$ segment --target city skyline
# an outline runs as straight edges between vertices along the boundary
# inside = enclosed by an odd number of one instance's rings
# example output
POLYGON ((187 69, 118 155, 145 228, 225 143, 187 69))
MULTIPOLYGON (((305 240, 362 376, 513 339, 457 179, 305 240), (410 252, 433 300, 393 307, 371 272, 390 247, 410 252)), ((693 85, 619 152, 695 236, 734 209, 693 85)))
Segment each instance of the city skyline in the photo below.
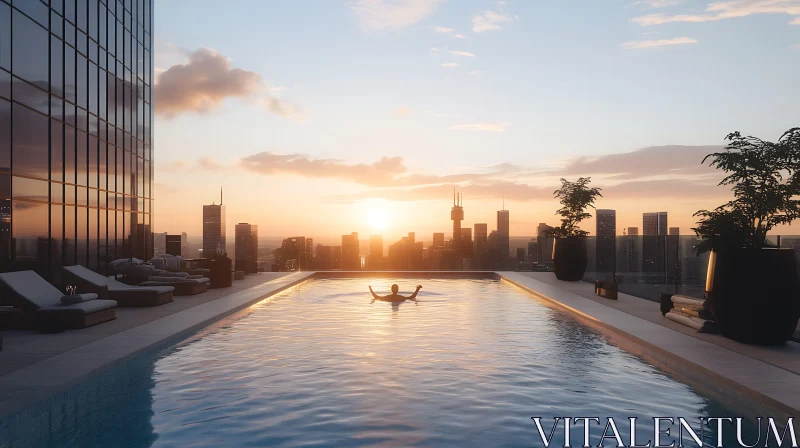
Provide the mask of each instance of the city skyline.
POLYGON ((773 140, 796 119, 792 106, 800 97, 793 83, 800 73, 796 13, 786 1, 768 9, 756 1, 748 8, 728 1, 725 14, 706 9, 711 2, 591 2, 578 7, 532 2, 353 1, 327 2, 311 10, 296 3, 274 5, 250 1, 228 3, 221 13, 238 20, 218 20, 216 2, 164 2, 155 29, 156 111, 159 158, 155 175, 157 231, 198 233, 200 217, 195 204, 206 203, 221 184, 229 191, 229 219, 258 223, 262 235, 376 233, 368 217, 378 215, 389 227, 381 231, 392 241, 413 227, 421 235, 443 230, 433 218, 455 185, 469 203, 476 222, 492 222, 504 195, 514 216, 509 228, 512 235, 532 234, 538 222, 551 222, 558 204, 551 197, 560 177, 589 176, 605 193, 596 206, 616 210, 620 227, 640 225, 638 217, 656 200, 671 216, 671 223, 686 230, 693 226, 692 212, 713 206, 730 197, 726 188, 715 186, 720 174, 699 161, 722 145, 725 135, 735 130, 773 140), (770 75, 739 69, 743 60, 770 67, 770 75), (274 26, 260 27, 260 17, 274 18, 274 26), (247 38, 232 38, 239 29, 248 29, 247 38), (325 228, 318 228, 316 216, 326 216, 325 228), (214 85, 200 83, 205 75, 214 85))

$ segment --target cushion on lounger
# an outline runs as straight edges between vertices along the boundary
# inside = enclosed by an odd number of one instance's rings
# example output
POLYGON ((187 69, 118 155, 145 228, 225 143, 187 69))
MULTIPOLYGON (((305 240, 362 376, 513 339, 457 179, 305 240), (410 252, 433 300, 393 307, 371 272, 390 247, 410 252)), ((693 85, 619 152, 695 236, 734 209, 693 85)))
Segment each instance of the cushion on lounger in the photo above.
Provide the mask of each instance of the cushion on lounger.
POLYGON ((83 293, 85 294, 66 295, 61 298, 61 303, 67 305, 75 304, 98 299, 98 295, 94 293, 83 293))
POLYGON ((166 263, 165 259, 161 256, 157 256, 159 257, 153 257, 150 261, 151 265, 158 269, 162 270, 166 270, 166 263))
POLYGON ((166 265, 166 270, 171 271, 179 271, 180 269, 180 261, 179 257, 173 256, 165 256, 164 258, 166 265))
POLYGON ((95 312, 117 307, 117 302, 112 300, 104 300, 98 299, 70 305, 61 305, 41 308, 36 312, 45 313, 74 312, 76 313, 89 314, 95 312))

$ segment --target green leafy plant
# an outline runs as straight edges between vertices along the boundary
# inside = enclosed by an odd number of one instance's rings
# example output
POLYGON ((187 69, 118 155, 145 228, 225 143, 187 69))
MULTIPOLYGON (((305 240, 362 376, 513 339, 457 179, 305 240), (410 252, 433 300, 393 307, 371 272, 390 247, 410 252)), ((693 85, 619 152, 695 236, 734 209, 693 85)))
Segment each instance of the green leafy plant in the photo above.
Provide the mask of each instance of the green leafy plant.
POLYGON ((800 193, 800 128, 792 128, 784 133, 778 142, 768 142, 752 136, 743 137, 739 132, 730 133, 725 139, 729 141, 723 152, 708 154, 701 163, 711 158, 711 165, 729 174, 717 185, 730 185, 735 198, 713 210, 700 210, 693 215, 700 218, 693 230, 703 240, 697 247, 698 252, 717 251, 733 249, 759 249, 768 246, 767 233, 777 225, 788 224, 800 216, 800 202, 797 198, 800 193))
POLYGON ((586 211, 587 207, 595 208, 593 204, 598 196, 602 197, 601 188, 591 187, 588 186, 591 181, 591 177, 582 177, 573 183, 563 178, 561 180, 562 186, 553 192, 554 198, 558 198, 563 207, 555 212, 561 217, 562 226, 553 228, 546 233, 551 236, 572 237, 584 237, 588 235, 587 231, 581 230, 578 224, 592 215, 586 211))

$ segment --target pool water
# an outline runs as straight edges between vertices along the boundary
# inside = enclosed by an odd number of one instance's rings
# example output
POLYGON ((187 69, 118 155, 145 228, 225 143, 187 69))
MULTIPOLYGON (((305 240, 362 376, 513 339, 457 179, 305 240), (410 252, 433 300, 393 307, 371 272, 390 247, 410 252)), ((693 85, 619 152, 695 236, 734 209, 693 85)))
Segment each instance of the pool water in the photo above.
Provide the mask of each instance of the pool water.
MULTIPOLYGON (((543 446, 531 417, 543 416, 548 432, 554 416, 615 418, 625 441, 628 417, 637 416, 647 421, 656 416, 684 417, 695 423, 700 416, 737 416, 735 412, 613 345, 569 315, 508 284, 493 280, 338 279, 308 281, 255 305, 175 344, 114 368, 49 402, 42 415, 21 417, 0 425, 0 446, 188 447, 193 446, 543 446), (371 284, 378 294, 388 294, 391 283, 398 283, 402 294, 409 294, 418 283, 424 285, 416 303, 372 302, 367 286, 371 284)), ((653 439, 652 422, 637 428, 642 440, 653 439)), ((582 445, 582 428, 573 431, 573 447, 582 445)), ((713 428, 706 428, 705 439, 710 443, 717 441, 713 428)), ((595 447, 603 429, 592 430, 595 447)))

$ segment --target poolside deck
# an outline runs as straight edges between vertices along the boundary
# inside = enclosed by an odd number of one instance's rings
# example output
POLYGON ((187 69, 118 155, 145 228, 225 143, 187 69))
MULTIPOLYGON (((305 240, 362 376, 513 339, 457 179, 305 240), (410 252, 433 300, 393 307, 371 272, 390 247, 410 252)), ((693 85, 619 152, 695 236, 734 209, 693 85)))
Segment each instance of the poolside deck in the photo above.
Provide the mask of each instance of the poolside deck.
POLYGON ((716 388, 720 395, 739 397, 742 402, 766 410, 777 409, 785 415, 796 415, 800 409, 800 344, 792 342, 782 347, 759 347, 740 344, 717 335, 701 334, 664 318, 657 303, 624 294, 616 302, 594 296, 592 284, 581 282, 571 283, 557 281, 552 273, 514 272, 392 272, 340 272, 259 273, 235 282, 233 287, 214 290, 196 296, 176 297, 173 303, 153 308, 118 309, 117 319, 90 328, 51 335, 44 335, 29 331, 4 331, 4 349, 0 353, 0 419, 23 410, 117 362, 122 362, 166 339, 186 334, 310 278, 359 277, 382 275, 462 278, 471 274, 483 277, 494 276, 508 281, 556 306, 566 308, 589 325, 598 328, 620 347, 706 387, 716 388))

